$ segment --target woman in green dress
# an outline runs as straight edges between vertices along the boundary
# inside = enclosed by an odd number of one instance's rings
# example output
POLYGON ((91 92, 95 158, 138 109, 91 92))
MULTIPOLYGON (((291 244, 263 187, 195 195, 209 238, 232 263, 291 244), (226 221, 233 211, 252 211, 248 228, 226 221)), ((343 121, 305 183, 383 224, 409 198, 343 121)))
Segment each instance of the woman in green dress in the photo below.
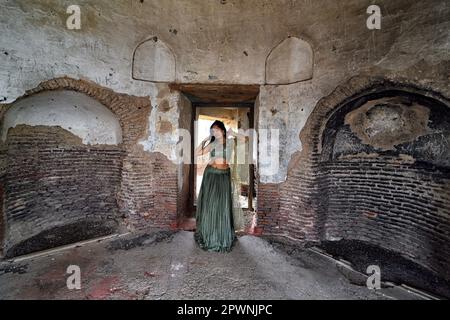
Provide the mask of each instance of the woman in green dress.
POLYGON ((196 230, 194 234, 194 238, 200 248, 206 251, 225 252, 230 252, 237 238, 235 232, 233 217, 233 195, 230 166, 227 162, 231 149, 227 148, 226 129, 223 122, 217 120, 210 126, 210 137, 202 141, 200 145, 195 151, 196 157, 210 152, 210 159, 205 169, 197 201, 196 220, 196 230))

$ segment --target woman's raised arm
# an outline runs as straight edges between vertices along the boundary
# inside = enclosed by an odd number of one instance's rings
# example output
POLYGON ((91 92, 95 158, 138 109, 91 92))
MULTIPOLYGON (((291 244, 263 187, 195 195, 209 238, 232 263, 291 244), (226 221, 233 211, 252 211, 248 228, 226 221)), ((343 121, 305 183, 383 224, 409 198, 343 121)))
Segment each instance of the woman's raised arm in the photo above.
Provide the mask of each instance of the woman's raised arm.
POLYGON ((248 140, 248 135, 244 135, 237 132, 234 132, 230 127, 227 132, 227 137, 233 136, 240 140, 241 142, 244 141, 248 140))
POLYGON ((206 147, 202 149, 203 144, 205 143, 208 138, 204 140, 199 144, 199 145, 194 151, 194 155, 197 156, 201 156, 210 152, 211 148, 212 148, 212 144, 211 143, 206 146, 206 147))

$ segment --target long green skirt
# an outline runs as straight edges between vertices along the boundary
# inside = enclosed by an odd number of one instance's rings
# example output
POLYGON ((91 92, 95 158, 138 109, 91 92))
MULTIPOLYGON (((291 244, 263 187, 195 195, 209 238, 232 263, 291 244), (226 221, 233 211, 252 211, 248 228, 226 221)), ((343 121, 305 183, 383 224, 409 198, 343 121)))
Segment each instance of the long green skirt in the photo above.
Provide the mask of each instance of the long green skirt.
POLYGON ((232 210, 232 194, 230 168, 226 169, 219 169, 208 165, 205 169, 197 201, 196 222, 196 230, 194 236, 195 240, 200 247, 206 251, 227 252, 231 251, 236 239, 232 210))

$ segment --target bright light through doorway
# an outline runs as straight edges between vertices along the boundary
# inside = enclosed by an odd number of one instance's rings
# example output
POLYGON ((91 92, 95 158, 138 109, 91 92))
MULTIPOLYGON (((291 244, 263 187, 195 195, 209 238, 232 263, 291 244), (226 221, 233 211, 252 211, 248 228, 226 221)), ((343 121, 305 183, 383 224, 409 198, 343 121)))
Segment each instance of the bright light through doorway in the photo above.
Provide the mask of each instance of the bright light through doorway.
MULTIPOLYGON (((212 123, 216 120, 220 120, 224 123, 227 131, 230 127, 233 131, 237 132, 239 128, 244 127, 244 129, 248 129, 249 121, 248 116, 249 108, 197 108, 196 123, 195 122, 197 133, 195 141, 195 146, 198 146, 203 140, 209 136, 212 123), (228 115, 220 118, 220 112, 228 115)), ((242 182, 241 186, 240 203, 242 208, 248 208, 249 196, 249 165, 247 164, 240 165, 238 171, 242 182)), ((203 176, 203 173, 209 158, 209 154, 206 154, 202 157, 198 157, 195 175, 195 190, 194 205, 196 205, 198 196, 200 189, 203 176)), ((248 142, 246 145, 239 149, 238 152, 248 152, 248 142)))

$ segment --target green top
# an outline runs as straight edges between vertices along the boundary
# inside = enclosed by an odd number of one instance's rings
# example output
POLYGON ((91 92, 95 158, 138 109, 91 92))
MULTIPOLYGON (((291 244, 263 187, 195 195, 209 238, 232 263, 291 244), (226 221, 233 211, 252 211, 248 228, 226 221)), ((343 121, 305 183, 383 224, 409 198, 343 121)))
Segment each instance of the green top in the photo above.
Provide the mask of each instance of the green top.
POLYGON ((211 158, 215 158, 216 156, 216 148, 219 153, 222 153, 222 158, 226 160, 229 164, 231 162, 231 158, 233 153, 234 142, 233 139, 227 139, 225 148, 222 147, 218 144, 218 143, 216 139, 212 144, 212 149, 210 150, 210 154, 211 158), (219 149, 223 149, 222 151, 219 149))
MULTIPOLYGON (((212 148, 210 152, 211 156, 211 157, 215 157, 215 153, 216 149, 215 151, 216 148, 220 150, 219 143, 218 145, 217 140, 215 140, 212 144, 212 148)), ((226 159, 226 148, 222 148, 223 150, 223 158, 226 159)))

